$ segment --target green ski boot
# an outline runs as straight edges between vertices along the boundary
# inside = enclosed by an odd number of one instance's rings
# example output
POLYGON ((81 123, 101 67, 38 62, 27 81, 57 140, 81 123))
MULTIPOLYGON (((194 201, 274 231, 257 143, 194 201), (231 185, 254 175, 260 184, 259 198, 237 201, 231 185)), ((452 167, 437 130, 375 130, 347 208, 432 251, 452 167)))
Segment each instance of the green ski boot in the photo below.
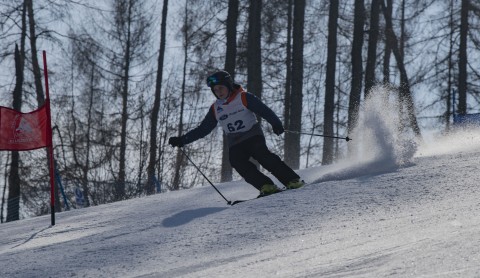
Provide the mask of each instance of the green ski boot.
POLYGON ((287 189, 296 189, 301 187, 305 185, 304 181, 300 180, 292 180, 294 181, 290 181, 286 186, 287 189))
POLYGON ((276 185, 270 184, 264 184, 260 190, 260 194, 259 197, 261 197, 273 194, 280 192, 282 191, 275 186, 276 185))

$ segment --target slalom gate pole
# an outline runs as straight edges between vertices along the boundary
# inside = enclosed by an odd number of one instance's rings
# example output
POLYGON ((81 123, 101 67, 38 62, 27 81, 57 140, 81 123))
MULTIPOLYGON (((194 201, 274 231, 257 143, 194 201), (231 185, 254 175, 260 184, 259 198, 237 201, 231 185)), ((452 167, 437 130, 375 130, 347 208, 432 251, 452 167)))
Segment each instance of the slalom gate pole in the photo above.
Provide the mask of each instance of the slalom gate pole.
POLYGON ((50 188, 50 196, 51 202, 50 200, 51 220, 51 226, 55 226, 55 198, 54 163, 53 140, 53 132, 51 124, 51 112, 50 107, 49 88, 48 77, 47 62, 46 51, 43 49, 44 76, 45 80, 45 92, 46 96, 45 101, 47 117, 47 158, 49 158, 48 164, 49 164, 50 188))
POLYGON ((289 130, 285 130, 285 132, 297 134, 309 135, 313 136, 317 136, 330 138, 341 139, 348 141, 353 140, 347 136, 348 137, 342 137, 326 135, 320 134, 310 133, 295 131, 289 130))
POLYGON ((199 168, 190 158, 186 153, 182 147, 179 147, 179 148, 187 159, 188 159, 199 172, 208 182, 217 192, 227 203, 228 205, 232 205, 232 202, 227 199, 226 198, 214 185, 206 176, 199 168))

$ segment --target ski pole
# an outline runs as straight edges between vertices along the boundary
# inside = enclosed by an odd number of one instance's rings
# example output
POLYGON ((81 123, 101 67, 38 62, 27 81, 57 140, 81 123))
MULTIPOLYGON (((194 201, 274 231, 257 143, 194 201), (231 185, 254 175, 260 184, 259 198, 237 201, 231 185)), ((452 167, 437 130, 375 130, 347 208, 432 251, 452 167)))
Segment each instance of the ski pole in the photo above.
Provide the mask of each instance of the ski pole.
POLYGON ((338 139, 342 139, 347 141, 353 140, 347 136, 348 137, 340 137, 327 135, 311 133, 302 132, 289 130, 285 130, 285 132, 293 133, 298 134, 308 135, 315 136, 325 137, 338 139))
POLYGON ((190 158, 186 153, 182 147, 179 147, 179 148, 185 156, 193 165, 200 173, 208 182, 217 192, 227 203, 228 205, 232 205, 232 202, 227 199, 226 198, 214 185, 206 176, 199 168, 190 158))

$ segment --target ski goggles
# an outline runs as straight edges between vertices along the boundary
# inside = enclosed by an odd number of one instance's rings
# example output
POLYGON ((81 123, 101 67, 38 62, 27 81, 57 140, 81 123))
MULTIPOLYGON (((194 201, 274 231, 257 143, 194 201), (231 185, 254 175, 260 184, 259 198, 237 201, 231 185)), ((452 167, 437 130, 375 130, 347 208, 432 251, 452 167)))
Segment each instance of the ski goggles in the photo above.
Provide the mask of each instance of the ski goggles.
POLYGON ((225 85, 229 83, 231 78, 229 74, 219 75, 217 74, 216 74, 209 76, 207 79, 207 85, 210 87, 212 87, 216 85, 225 85))
POLYGON ((218 76, 211 76, 207 78, 207 85, 210 87, 212 87, 216 85, 220 84, 220 80, 216 77, 218 76))

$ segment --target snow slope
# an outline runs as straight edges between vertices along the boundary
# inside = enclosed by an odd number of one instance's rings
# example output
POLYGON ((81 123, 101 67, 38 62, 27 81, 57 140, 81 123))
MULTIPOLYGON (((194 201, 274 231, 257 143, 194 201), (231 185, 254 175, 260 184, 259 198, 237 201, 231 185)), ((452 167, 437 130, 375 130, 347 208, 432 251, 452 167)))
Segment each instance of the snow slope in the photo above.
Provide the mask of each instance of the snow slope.
MULTIPOLYGON (((208 185, 188 190, 173 192, 57 214, 57 224, 49 228, 50 216, 38 217, 0 225, 0 277, 7 277, 408 277, 480 277, 480 194, 478 190, 478 177, 480 154, 480 132, 460 133, 444 138, 435 138, 415 149, 413 142, 379 117, 365 117, 361 126, 364 130, 371 129, 375 135, 365 140, 352 136, 366 154, 329 166, 323 166, 299 171, 302 177, 313 183, 303 188, 239 204, 231 207, 208 185)), ((218 185, 219 190, 230 200, 256 197, 257 192, 242 180, 218 185)), ((373 111, 365 108, 365 115, 373 111)))

